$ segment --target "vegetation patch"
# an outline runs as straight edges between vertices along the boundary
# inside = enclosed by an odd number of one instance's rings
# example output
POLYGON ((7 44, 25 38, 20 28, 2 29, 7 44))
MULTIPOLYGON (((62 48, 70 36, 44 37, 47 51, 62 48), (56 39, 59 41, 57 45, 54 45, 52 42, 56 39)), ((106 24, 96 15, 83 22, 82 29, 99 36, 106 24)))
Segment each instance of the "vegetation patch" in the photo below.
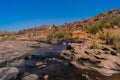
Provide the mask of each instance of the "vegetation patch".
POLYGON ((72 32, 65 30, 61 31, 59 31, 55 32, 55 37, 58 38, 70 38, 72 36, 72 32))
POLYGON ((120 17, 119 17, 109 14, 106 13, 106 16, 99 22, 91 26, 86 26, 85 29, 90 33, 95 34, 99 32, 99 31, 103 31, 104 28, 113 28, 113 26, 118 25, 116 26, 120 27, 120 17))
POLYGON ((99 47, 96 42, 97 41, 93 41, 90 47, 90 49, 98 49, 99 47))
POLYGON ((112 45, 118 50, 116 51, 119 51, 120 53, 120 28, 119 30, 112 29, 104 31, 104 33, 99 33, 99 38, 106 41, 107 44, 112 45))
POLYGON ((16 36, 12 35, 7 35, 3 37, 0 38, 3 40, 15 40, 16 38, 16 36))

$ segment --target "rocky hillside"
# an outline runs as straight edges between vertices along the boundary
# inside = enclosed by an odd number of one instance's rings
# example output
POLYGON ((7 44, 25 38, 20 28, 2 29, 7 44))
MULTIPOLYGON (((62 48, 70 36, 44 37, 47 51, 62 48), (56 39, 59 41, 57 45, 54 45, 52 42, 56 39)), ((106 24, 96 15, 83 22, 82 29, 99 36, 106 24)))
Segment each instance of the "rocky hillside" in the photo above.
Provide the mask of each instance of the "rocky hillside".
POLYGON ((14 39, 21 40, 51 40, 49 41, 56 39, 73 39, 77 40, 82 39, 91 38, 93 34, 94 35, 98 35, 98 33, 102 32, 102 33, 109 29, 116 29, 120 28, 120 9, 114 9, 110 10, 106 12, 104 12, 96 16, 89 19, 79 21, 70 23, 68 24, 66 23, 62 25, 56 26, 55 25, 51 26, 46 25, 37 27, 24 30, 18 31, 18 32, 11 35, 8 35, 4 38, 4 37, 3 35, 3 39, 8 39, 10 40, 14 39))
POLYGON ((22 30, 17 33, 17 37, 20 39, 33 40, 43 39, 56 38, 72 38, 70 37, 75 38, 83 36, 82 37, 85 35, 86 37, 86 33, 90 33, 95 34, 100 30, 102 31, 103 29, 110 28, 119 28, 120 26, 120 9, 113 9, 111 10, 110 10, 106 12, 104 12, 96 16, 89 19, 83 20, 77 22, 69 23, 70 24, 65 23, 64 25, 54 26, 56 25, 50 26, 48 26, 46 25, 34 28, 23 30, 22 30))

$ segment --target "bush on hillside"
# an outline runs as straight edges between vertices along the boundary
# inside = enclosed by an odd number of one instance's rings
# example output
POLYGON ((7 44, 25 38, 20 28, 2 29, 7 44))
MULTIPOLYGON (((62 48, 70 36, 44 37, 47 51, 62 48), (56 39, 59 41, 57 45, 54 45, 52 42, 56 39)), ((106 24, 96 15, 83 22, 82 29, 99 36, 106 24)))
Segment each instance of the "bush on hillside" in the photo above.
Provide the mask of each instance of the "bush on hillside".
POLYGON ((103 30, 103 28, 111 28, 115 25, 116 25, 120 26, 120 17, 118 15, 117 17, 113 15, 106 13, 104 18, 98 23, 95 24, 91 26, 86 27, 87 31, 90 33, 95 34, 101 30, 103 30))
POLYGON ((110 29, 112 30, 107 30, 103 33, 99 33, 99 38, 106 41, 107 44, 112 45, 118 50, 116 51, 119 51, 120 53, 120 30, 116 30, 110 29))
POLYGON ((15 40, 16 38, 16 36, 12 35, 7 35, 1 38, 3 40, 15 40))
POLYGON ((117 17, 113 18, 113 20, 111 22, 112 25, 119 25, 120 27, 120 18, 115 18, 117 17))
POLYGON ((95 34, 104 28, 104 24, 102 23, 98 24, 97 24, 93 26, 90 26, 86 27, 87 31, 90 33, 95 34))
POLYGON ((62 30, 64 31, 59 31, 55 32, 55 37, 58 38, 69 38, 73 35, 72 34, 70 31, 62 30))

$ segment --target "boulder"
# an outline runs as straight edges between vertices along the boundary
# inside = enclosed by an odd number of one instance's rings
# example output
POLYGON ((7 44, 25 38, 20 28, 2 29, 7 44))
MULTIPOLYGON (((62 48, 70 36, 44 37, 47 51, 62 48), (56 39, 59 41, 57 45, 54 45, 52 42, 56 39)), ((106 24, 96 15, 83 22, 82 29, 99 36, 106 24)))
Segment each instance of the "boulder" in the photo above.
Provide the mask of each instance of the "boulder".
POLYGON ((25 60, 23 59, 19 60, 16 60, 12 62, 10 62, 6 65, 8 66, 13 67, 20 67, 24 65, 25 65, 25 60))
POLYGON ((68 50, 63 51, 60 55, 62 57, 63 57, 68 60, 72 60, 71 59, 72 56, 70 51, 68 50))
POLYGON ((5 68, 0 68, 0 80, 9 80, 13 78, 16 78, 19 72, 19 70, 15 67, 3 67, 5 68))
POLYGON ((45 63, 41 62, 38 62, 37 61, 36 66, 41 66, 45 63))
POLYGON ((23 80, 39 80, 39 77, 35 74, 31 74, 27 76, 22 79, 23 80))

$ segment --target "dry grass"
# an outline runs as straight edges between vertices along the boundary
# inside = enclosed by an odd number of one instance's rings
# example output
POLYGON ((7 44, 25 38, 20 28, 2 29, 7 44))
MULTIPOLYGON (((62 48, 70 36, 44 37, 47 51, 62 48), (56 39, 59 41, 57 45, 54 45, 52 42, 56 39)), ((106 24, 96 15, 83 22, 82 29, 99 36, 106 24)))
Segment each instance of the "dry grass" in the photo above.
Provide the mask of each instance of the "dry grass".
POLYGON ((100 40, 99 39, 96 35, 92 35, 91 40, 92 38, 91 42, 90 49, 99 49, 99 44, 96 42, 100 40))
POLYGON ((95 42, 97 41, 92 41, 92 43, 90 47, 90 49, 99 49, 99 47, 97 43, 95 42))
POLYGON ((99 38, 106 41, 107 44, 112 45, 118 50, 116 51, 119 51, 120 53, 120 29, 116 30, 114 29, 110 29, 105 31, 103 32, 105 33, 99 33, 99 38))
POLYGON ((62 31, 58 31, 54 33, 56 34, 54 34, 56 38, 71 38, 72 37, 72 33, 70 31, 64 30, 62 31))

